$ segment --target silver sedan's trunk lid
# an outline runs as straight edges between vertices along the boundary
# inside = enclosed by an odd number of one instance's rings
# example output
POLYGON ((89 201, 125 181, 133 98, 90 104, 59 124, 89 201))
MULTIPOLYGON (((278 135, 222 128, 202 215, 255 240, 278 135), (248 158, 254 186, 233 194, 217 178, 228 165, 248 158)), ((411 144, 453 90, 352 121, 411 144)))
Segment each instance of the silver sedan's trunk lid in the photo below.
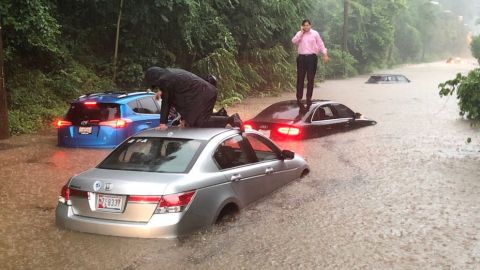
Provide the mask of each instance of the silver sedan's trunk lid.
POLYGON ((136 222, 148 222, 154 213, 158 204, 158 200, 164 192, 167 185, 184 177, 184 174, 171 174, 151 172, 128 171, 118 170, 92 169, 73 178, 70 183, 71 194, 70 199, 72 203, 73 211, 76 215, 95 218, 136 222), (147 200, 139 201, 138 196, 152 196, 147 200), (137 197, 137 200, 133 200, 133 197, 137 197))

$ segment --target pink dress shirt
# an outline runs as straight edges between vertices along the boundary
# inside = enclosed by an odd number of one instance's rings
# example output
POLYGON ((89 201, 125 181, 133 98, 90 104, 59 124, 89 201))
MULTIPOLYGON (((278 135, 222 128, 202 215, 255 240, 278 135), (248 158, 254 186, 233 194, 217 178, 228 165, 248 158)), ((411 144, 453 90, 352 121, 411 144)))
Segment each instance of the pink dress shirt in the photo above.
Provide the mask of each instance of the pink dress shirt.
POLYGON ((311 30, 302 34, 302 31, 298 31, 294 37, 293 36, 292 41, 298 48, 298 54, 317 54, 321 52, 323 55, 327 54, 327 50, 322 39, 317 31, 310 29, 311 30))

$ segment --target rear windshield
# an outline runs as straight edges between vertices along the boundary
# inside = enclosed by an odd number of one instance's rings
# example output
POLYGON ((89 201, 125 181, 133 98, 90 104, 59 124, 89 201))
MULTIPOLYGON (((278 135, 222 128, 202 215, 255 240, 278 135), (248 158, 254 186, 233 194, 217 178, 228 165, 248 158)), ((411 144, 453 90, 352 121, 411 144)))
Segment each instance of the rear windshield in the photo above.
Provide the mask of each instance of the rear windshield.
POLYGON ((76 125, 80 124, 83 121, 87 120, 92 121, 90 120, 106 121, 113 120, 120 117, 119 104, 103 103, 89 104, 87 105, 83 103, 73 103, 70 107, 69 111, 67 112, 66 119, 76 125))
POLYGON ((369 82, 374 82, 381 81, 382 79, 382 77, 380 76, 371 76, 368 81, 369 82))
POLYGON ((256 118, 264 121, 277 120, 294 120, 298 118, 299 114, 299 108, 297 104, 291 103, 289 104, 277 104, 273 106, 271 106, 262 111, 256 118))
POLYGON ((124 170, 173 173, 185 173, 192 166, 204 141, 196 140, 170 138, 131 138, 114 150, 98 167, 103 169, 124 170))

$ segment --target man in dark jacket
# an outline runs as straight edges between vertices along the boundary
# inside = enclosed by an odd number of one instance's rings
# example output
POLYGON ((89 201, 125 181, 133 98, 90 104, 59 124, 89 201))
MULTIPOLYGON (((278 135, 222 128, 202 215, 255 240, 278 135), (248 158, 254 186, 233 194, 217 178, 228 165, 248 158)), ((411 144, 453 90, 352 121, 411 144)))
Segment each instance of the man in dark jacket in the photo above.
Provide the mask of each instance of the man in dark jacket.
POLYGON ((182 69, 170 68, 151 67, 146 71, 145 80, 153 89, 158 87, 161 92, 162 105, 161 107, 160 128, 166 128, 169 112, 172 105, 183 118, 187 126, 194 127, 224 127, 228 124, 234 126, 241 127, 242 122, 237 113, 229 117, 227 116, 213 115, 213 110, 217 97, 217 90, 215 86, 196 75, 182 69))

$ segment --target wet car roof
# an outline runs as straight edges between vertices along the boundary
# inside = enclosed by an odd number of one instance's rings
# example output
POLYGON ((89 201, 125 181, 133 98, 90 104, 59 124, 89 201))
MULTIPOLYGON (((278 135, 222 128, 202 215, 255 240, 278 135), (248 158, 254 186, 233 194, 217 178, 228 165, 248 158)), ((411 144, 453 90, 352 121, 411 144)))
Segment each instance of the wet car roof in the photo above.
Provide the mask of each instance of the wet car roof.
POLYGON ((209 140, 216 136, 220 134, 227 133, 236 134, 240 132, 240 130, 235 128, 189 128, 171 127, 164 130, 151 129, 138 133, 132 137, 167 137, 188 139, 205 140, 209 140))
POLYGON ((94 101, 104 103, 110 103, 125 104, 133 100, 141 97, 152 96, 155 94, 152 92, 134 92, 130 93, 122 92, 107 92, 105 93, 96 93, 84 95, 74 100, 72 103, 75 103, 87 101, 94 101))

